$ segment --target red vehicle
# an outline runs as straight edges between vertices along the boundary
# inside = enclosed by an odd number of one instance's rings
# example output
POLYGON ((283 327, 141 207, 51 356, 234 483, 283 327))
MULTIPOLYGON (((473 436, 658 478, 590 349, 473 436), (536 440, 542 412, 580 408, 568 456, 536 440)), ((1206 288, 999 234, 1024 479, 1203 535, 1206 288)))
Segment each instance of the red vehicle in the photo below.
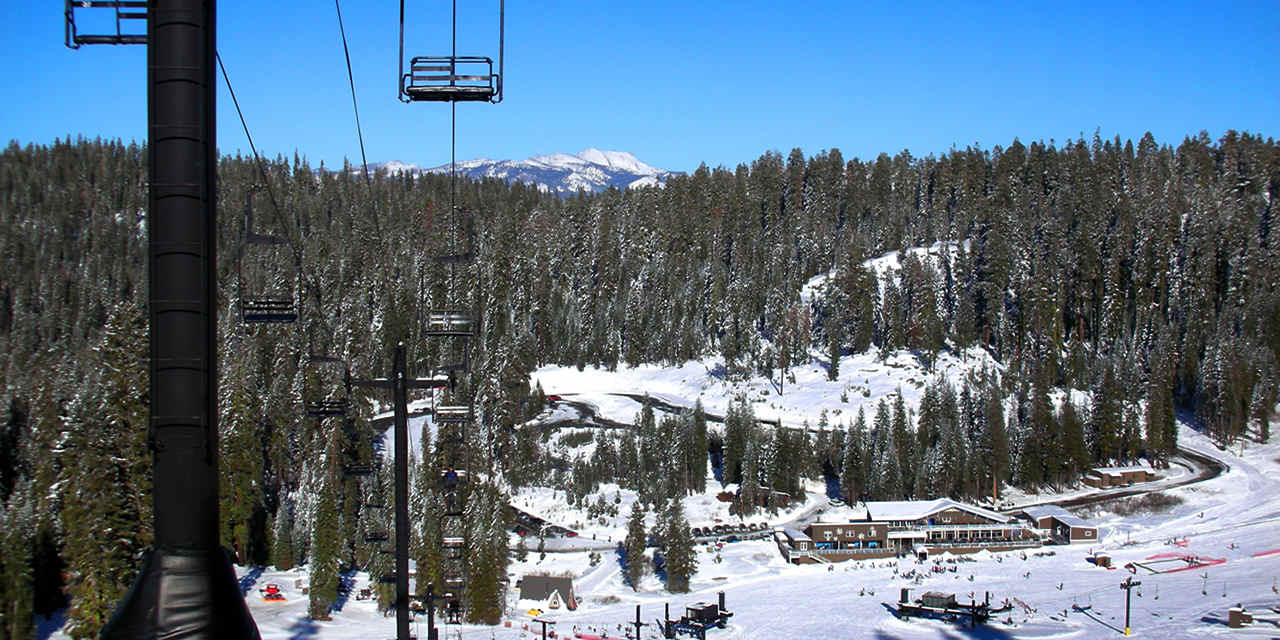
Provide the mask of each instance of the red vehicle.
POLYGON ((261 590, 263 601, 285 601, 286 599, 280 591, 278 585, 274 583, 269 583, 261 590))

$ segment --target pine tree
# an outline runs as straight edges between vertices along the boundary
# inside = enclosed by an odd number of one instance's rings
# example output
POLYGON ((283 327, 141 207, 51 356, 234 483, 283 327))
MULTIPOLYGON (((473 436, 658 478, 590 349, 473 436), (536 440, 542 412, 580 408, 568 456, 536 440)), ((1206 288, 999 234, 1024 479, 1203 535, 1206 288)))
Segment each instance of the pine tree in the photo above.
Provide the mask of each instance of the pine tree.
POLYGON ((219 420, 220 434, 219 440, 220 480, 219 495, 222 545, 231 550, 239 564, 252 564, 259 550, 250 548, 252 541, 258 538, 253 528, 263 509, 261 485, 264 472, 262 450, 261 418, 249 389, 254 383, 240 360, 224 365, 220 390, 222 398, 219 420))
POLYGON ((1083 423, 1079 418, 1075 407, 1069 397, 1064 401, 1060 410, 1059 421, 1062 425, 1064 457, 1063 461, 1068 475, 1073 480, 1086 470, 1091 462, 1085 440, 1083 423))
POLYGON ((95 636, 106 622, 136 575, 141 551, 151 545, 152 537, 150 462, 147 445, 147 397, 143 386, 146 376, 143 355, 147 352, 145 321, 136 305, 122 303, 113 310, 96 353, 101 379, 85 381, 81 394, 72 401, 70 431, 59 456, 66 456, 63 468, 64 505, 61 512, 65 542, 63 550, 69 574, 67 590, 71 597, 67 633, 78 638, 95 636), (100 535, 104 531, 114 532, 111 536, 100 535))
POLYGON ((986 461, 988 473, 999 481, 1005 481, 1009 478, 1010 462, 1010 446, 998 388, 992 385, 985 388, 982 398, 983 426, 982 437, 988 458, 986 461))
MULTIPOLYGON (((341 546, 337 489, 333 471, 322 469, 321 474, 319 499, 311 526, 311 539, 309 559, 309 596, 308 613, 311 618, 317 620, 327 620, 332 607, 337 603, 338 595, 341 546)), ((332 461, 337 447, 330 447, 328 459, 332 461)))
POLYGON ((472 488, 466 507, 467 548, 469 552, 467 559, 467 581, 464 587, 463 597, 466 619, 473 623, 493 625, 500 621, 504 608, 503 578, 507 573, 508 546, 506 533, 509 528, 505 515, 505 506, 510 501, 498 488, 489 483, 482 483, 472 488))
POLYGON ((626 558, 624 570, 629 581, 634 591, 638 591, 639 583, 645 572, 644 552, 646 545, 645 518, 646 514, 643 504, 639 499, 633 505, 628 521, 627 532, 623 545, 623 550, 626 558))
POLYGON ((740 517, 744 518, 755 513, 761 493, 761 481, 764 471, 762 463, 764 452, 762 452, 763 438, 758 426, 752 425, 744 456, 742 480, 740 487, 737 503, 740 517))
POLYGON ((697 400, 692 416, 692 442, 690 447, 691 465, 690 474, 692 481, 692 493, 704 493, 706 489, 706 481, 708 470, 708 441, 706 416, 700 399, 697 400))
POLYGON ((668 591, 674 593, 688 593, 690 580, 697 570, 697 558, 694 549, 694 542, 688 522, 685 518, 681 499, 671 500, 664 516, 664 533, 662 537, 662 553, 667 580, 666 585, 668 591))
POLYGON ((861 406, 854 424, 849 427, 842 458, 841 471, 841 490, 845 501, 851 505, 856 501, 861 500, 866 493, 867 489, 866 479, 867 471, 864 461, 866 454, 866 425, 865 414, 861 406))
POLYGON ((900 475, 900 484, 904 498, 915 485, 915 474, 917 470, 919 457, 914 445, 916 441, 914 435, 910 430, 910 420, 907 414, 901 388, 899 388, 894 401, 892 419, 892 428, 896 450, 895 454, 900 475))
POLYGON ((285 571, 295 567, 295 550, 292 537, 293 526, 290 501, 282 500, 277 508, 273 524, 271 549, 272 547, 272 558, 271 562, 277 570, 285 571))
POLYGON ((1118 390, 1113 369, 1108 365, 1103 377, 1093 390, 1089 418, 1089 433, 1092 442, 1093 456, 1095 460, 1104 461, 1115 460, 1121 453, 1121 439, 1123 428, 1121 409, 1117 398, 1118 390))
POLYGON ((871 433, 871 464, 868 492, 875 500, 900 500, 903 495, 902 478, 898 462, 897 447, 892 428, 892 420, 888 405, 882 398, 877 406, 877 410, 871 433))
POLYGON ((9 497, 7 508, 0 510, 0 638, 7 640, 29 640, 35 637, 34 615, 33 550, 34 528, 35 522, 29 481, 17 485, 9 497))

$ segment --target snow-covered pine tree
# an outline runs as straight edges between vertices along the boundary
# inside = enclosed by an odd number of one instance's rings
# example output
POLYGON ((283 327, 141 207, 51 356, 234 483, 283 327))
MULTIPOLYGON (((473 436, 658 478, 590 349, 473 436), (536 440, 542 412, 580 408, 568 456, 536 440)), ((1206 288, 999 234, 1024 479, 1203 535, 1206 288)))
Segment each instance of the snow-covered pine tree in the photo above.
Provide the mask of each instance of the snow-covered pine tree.
POLYGON ((96 636, 134 580, 141 551, 152 544, 150 461, 146 442, 148 413, 145 386, 146 323, 138 306, 124 302, 113 309, 96 354, 100 378, 86 380, 69 408, 70 425, 59 455, 65 456, 60 483, 64 492, 62 515, 64 539, 63 556, 67 562, 68 578, 67 592, 72 597, 66 632, 76 638, 96 636))
POLYGON ((644 552, 646 545, 645 519, 646 513, 642 501, 637 499, 633 504, 627 526, 627 533, 623 543, 623 549, 626 560, 625 573, 634 591, 638 591, 639 583, 645 572, 644 552))
POLYGON ((264 471, 262 451, 261 413, 251 389, 257 386, 246 367, 243 359, 231 358, 221 369, 219 424, 219 488, 221 544, 230 551, 240 564, 250 564, 260 559, 262 549, 250 548, 254 540, 260 539, 262 532, 253 530, 263 508, 262 481, 264 471))
POLYGON ((288 570, 294 568, 296 557, 292 534, 294 528, 292 520, 292 501, 285 496, 279 503, 274 517, 271 543, 272 553, 271 563, 279 570, 288 570))
POLYGON ((485 482, 472 487, 466 508, 467 547, 467 578, 463 594, 466 620, 474 623, 493 625, 500 621, 505 610, 504 579, 507 573, 508 552, 506 507, 510 500, 495 485, 485 482))
POLYGON ((664 516, 664 532, 662 538, 662 552, 667 579, 666 588, 670 593, 688 593, 690 578, 696 573, 698 564, 692 535, 689 524, 684 515, 682 501, 677 498, 670 501, 664 516))
POLYGON ((30 640, 35 638, 33 575, 33 546, 35 527, 30 481, 20 481, 11 491, 7 504, 0 508, 0 638, 7 640, 30 640))
POLYGON ((742 479, 738 499, 739 515, 744 518, 755 513, 761 490, 761 480, 764 469, 762 462, 764 455, 761 448, 767 445, 757 426, 753 425, 750 429, 754 432, 747 442, 744 457, 742 479))
MULTIPOLYGON (((442 471, 436 465, 428 426, 424 422, 420 443, 420 460, 411 469, 414 479, 411 500, 411 556, 416 564, 419 578, 415 583, 416 595, 425 595, 427 584, 441 585, 443 577, 443 533, 441 516, 445 507, 439 485, 442 471)), ((468 498, 462 497, 470 488, 461 484, 456 490, 465 505, 468 498)), ((388 476, 386 495, 390 495, 392 483, 388 476)), ((394 533, 393 525, 384 530, 390 535, 394 533)), ((386 465, 389 475, 394 472, 390 465, 386 465)), ((390 509, 383 509, 389 513, 386 520, 390 521, 390 509)))
POLYGON ((709 461, 708 452, 707 419, 700 398, 696 402, 691 419, 692 437, 689 449, 690 463, 689 473, 691 480, 691 493, 702 493, 706 491, 706 482, 709 461))
POLYGON ((841 491, 845 501, 850 504, 862 499, 868 490, 867 479, 867 468, 864 462, 866 458, 867 438, 865 413, 860 406, 858 414, 853 424, 849 427, 842 455, 841 470, 841 491))
POLYGON ((871 433, 871 454, 869 492, 872 500, 899 500, 903 496, 901 474, 898 465, 897 448, 892 427, 892 420, 888 404, 882 398, 877 406, 877 410, 871 433))
POLYGON ((900 475, 900 485, 903 497, 909 497, 909 493, 915 484, 915 476, 919 467, 919 454, 915 446, 916 438, 911 426, 901 387, 899 387, 893 404, 892 425, 897 463, 900 475))
POLYGON ((311 539, 309 558, 309 596, 308 613, 311 618, 317 620, 327 620, 332 607, 337 603, 340 578, 340 556, 342 544, 339 517, 339 484, 335 476, 339 471, 335 468, 337 452, 336 440, 332 440, 321 466, 319 494, 310 529, 311 539))

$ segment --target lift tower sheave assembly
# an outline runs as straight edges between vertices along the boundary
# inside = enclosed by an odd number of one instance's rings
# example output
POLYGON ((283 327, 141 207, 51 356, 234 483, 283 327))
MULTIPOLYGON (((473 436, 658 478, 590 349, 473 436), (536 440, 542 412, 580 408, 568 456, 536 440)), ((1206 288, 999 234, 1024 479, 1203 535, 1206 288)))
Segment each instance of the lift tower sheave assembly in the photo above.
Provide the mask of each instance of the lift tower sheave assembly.
POLYGON ((150 342, 150 404, 149 439, 153 454, 154 549, 146 551, 138 577, 101 632, 100 638, 255 639, 260 637, 238 586, 230 558, 219 546, 217 411, 216 167, 215 0, 156 0, 152 2, 66 2, 66 45, 75 49, 84 44, 147 44, 149 194, 147 215, 150 342), (115 34, 83 34, 76 27, 76 13, 104 9, 115 11, 115 34), (126 33, 124 26, 146 18, 146 33, 126 33))

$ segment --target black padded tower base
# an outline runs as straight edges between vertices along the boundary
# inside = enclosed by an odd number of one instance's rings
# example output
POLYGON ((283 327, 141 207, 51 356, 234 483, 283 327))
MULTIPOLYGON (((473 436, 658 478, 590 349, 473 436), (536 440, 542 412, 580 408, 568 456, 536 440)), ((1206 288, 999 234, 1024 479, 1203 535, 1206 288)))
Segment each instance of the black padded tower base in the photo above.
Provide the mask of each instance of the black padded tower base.
POLYGON ((219 640, 260 640, 260 635, 246 605, 229 558, 223 550, 219 549, 211 553, 187 554, 158 550, 146 552, 142 569, 127 595, 98 637, 102 640, 145 638, 158 638, 168 640, 219 640))

